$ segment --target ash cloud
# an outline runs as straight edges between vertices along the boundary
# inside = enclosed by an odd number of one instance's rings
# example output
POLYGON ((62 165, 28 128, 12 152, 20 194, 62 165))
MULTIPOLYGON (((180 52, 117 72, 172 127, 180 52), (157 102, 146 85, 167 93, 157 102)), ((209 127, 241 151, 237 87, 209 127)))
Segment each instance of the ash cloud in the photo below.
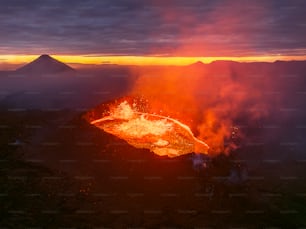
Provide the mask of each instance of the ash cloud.
POLYGON ((150 112, 157 113, 175 118, 191 127, 195 136, 207 143, 213 151, 212 153, 229 152, 239 146, 245 149, 255 144, 264 145, 272 156, 287 152, 285 146, 288 142, 301 143, 302 131, 298 133, 296 127, 302 129, 305 118, 305 103, 303 99, 305 83, 305 62, 248 63, 240 63, 228 61, 218 61, 207 65, 199 63, 186 67, 147 68, 134 73, 138 78, 131 93, 135 95, 142 95, 147 98, 151 107, 150 112))
MULTIPOLYGON (((132 95, 143 96, 147 99, 150 107, 150 112, 157 113, 175 118, 191 127, 196 136, 207 143, 211 149, 210 154, 219 153, 227 153, 236 148, 236 145, 229 141, 234 137, 237 123, 241 118, 245 122, 253 122, 267 116, 270 110, 269 99, 266 99, 263 94, 262 79, 256 80, 250 80, 247 73, 244 68, 237 63, 232 63, 237 65, 239 72, 235 73, 230 63, 221 63, 191 66, 187 68, 162 68, 151 71, 147 68, 145 71, 136 73, 138 78, 132 91, 132 95)), ((266 82, 269 86, 271 82, 266 82)))

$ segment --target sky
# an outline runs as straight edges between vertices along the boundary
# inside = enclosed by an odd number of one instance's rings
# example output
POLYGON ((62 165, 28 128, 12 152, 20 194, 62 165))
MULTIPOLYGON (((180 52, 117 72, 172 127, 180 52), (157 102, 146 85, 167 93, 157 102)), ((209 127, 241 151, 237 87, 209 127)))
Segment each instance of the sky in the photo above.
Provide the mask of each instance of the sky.
MULTIPOLYGON (((200 57, 207 61, 221 58, 238 59, 243 57, 253 60, 294 59, 306 59, 306 1, 302 0, 184 0, 51 0, 0 0, 0 63, 16 63, 25 62, 43 53, 54 55, 71 62, 98 63, 122 61, 127 58, 137 63, 142 56, 148 63, 155 62, 147 56, 161 60, 165 60, 169 57, 191 57, 192 61, 200 57)), ((185 63, 184 59, 179 60, 185 63)))

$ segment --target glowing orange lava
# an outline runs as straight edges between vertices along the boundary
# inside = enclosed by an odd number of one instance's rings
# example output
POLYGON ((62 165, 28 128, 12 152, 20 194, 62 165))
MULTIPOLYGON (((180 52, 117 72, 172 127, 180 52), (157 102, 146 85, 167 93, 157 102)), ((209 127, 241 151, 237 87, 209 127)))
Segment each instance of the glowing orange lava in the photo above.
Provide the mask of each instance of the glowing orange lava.
POLYGON ((193 152, 207 154, 209 147, 206 143, 196 138, 188 126, 172 118, 160 115, 143 112, 139 110, 136 103, 130 104, 126 100, 117 105, 113 105, 107 115, 99 119, 96 119, 90 122, 97 127, 126 141, 131 145, 137 148, 145 148, 150 150, 156 154, 162 156, 174 157, 193 152))

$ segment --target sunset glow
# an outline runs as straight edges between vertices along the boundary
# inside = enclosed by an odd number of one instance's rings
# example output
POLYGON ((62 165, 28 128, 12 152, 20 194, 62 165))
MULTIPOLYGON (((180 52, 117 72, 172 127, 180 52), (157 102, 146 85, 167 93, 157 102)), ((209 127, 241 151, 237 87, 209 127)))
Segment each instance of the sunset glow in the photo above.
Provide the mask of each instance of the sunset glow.
MULTIPOLYGON (((221 60, 228 60, 240 62, 273 62, 279 60, 285 61, 296 60, 306 60, 306 56, 281 56, 283 55, 275 56, 254 56, 232 57, 227 56, 213 57, 189 57, 171 56, 167 57, 151 56, 93 56, 71 55, 51 55, 55 58, 60 61, 64 62, 68 64, 91 64, 96 65, 107 64, 130 65, 174 65, 179 66, 188 65, 200 61, 204 63, 210 63, 214 61, 221 60)), ((35 59, 40 55, 0 55, 0 64, 13 65, 22 65, 27 63, 35 59)))

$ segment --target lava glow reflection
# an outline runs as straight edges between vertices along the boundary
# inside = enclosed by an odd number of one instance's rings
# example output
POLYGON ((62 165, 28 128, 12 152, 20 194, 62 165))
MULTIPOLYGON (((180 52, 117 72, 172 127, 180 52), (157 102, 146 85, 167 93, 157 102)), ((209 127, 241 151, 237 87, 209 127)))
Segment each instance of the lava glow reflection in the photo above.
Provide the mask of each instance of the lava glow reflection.
POLYGON ((137 104, 133 103, 131 106, 126 100, 117 105, 113 105, 107 115, 99 119, 91 121, 91 123, 101 129, 126 141, 131 145, 137 148, 146 148, 161 156, 165 156, 174 157, 193 152, 206 154, 209 148, 206 143, 194 137, 193 133, 188 126, 172 118, 156 114, 152 114, 138 111, 137 104))

